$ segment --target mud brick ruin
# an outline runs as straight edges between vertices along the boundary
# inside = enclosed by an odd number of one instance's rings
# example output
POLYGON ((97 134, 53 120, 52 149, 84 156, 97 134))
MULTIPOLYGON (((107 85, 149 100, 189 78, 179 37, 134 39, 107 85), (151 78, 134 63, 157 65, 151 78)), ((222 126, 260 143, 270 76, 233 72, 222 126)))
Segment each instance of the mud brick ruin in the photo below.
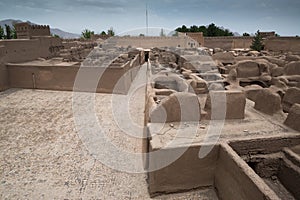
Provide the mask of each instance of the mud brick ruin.
MULTIPOLYGON (((16 25, 18 40, 0 40, 0 97, 1 175, 2 185, 1 198, 55 198, 86 199, 95 198, 101 194, 103 198, 164 199, 172 198, 195 199, 300 199, 300 39, 296 37, 275 37, 266 33, 265 50, 260 52, 249 50, 253 37, 203 37, 203 34, 182 34, 170 37, 113 37, 106 40, 64 40, 50 36, 49 26, 33 26, 24 23, 16 25), (90 112, 101 122, 101 130, 119 147, 135 153, 148 153, 140 157, 145 173, 130 174, 110 168, 99 161, 87 149, 99 140, 91 139, 84 145, 84 137, 92 135, 90 128, 79 137, 72 107, 78 103, 71 99, 74 92, 82 94, 82 102, 88 102, 89 94, 93 94, 95 114, 90 112), (131 119, 141 125, 142 129, 132 129, 126 130, 141 138, 126 136, 115 121, 118 117, 127 120, 120 109, 130 106, 131 119), (130 102, 114 104, 115 98, 127 98, 130 102), (132 89, 134 85, 141 80, 145 82, 132 89), (179 156, 170 163, 174 154, 179 156), (118 114, 113 114, 116 105, 118 114)), ((104 152, 105 145, 96 145, 99 153, 104 152)))

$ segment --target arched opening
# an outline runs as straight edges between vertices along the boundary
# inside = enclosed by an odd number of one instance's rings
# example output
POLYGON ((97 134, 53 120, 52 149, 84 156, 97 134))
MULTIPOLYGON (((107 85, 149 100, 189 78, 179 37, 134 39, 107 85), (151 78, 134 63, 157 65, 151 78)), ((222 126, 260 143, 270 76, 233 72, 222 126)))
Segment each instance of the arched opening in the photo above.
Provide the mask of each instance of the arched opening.
POLYGON ((148 62, 149 58, 149 51, 145 51, 145 62, 148 62))

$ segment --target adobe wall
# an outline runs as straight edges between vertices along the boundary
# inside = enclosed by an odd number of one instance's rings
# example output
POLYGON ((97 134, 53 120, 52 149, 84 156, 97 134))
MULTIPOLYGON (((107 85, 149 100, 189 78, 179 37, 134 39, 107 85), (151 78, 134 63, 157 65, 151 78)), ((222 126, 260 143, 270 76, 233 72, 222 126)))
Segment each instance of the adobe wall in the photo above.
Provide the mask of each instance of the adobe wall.
POLYGON ((250 200, 255 199, 259 200, 272 199, 278 199, 277 195, 273 192, 255 172, 239 157, 237 153, 232 150, 227 144, 222 144, 219 150, 219 157, 217 165, 216 172, 214 178, 215 188, 217 189, 218 195, 224 199, 239 199, 250 200))
POLYGON ((16 30, 17 38, 20 39, 30 39, 30 25, 27 23, 18 23, 14 25, 16 30))
MULTIPOLYGON (((166 167, 149 173, 148 175, 149 181, 149 191, 151 196, 153 196, 162 193, 169 193, 193 189, 201 187, 209 187, 214 185, 214 176, 217 163, 218 156, 219 150, 219 145, 216 145, 209 154, 209 155, 202 159, 199 158, 199 154, 200 146, 190 147, 185 151, 181 157, 166 167)), ((173 156, 176 150, 183 151, 179 148, 174 149, 160 149, 159 153, 154 155, 150 156, 149 161, 150 169, 156 165, 157 163, 161 163, 161 160, 167 160, 173 156)), ((151 152, 153 149, 150 149, 151 152)))
POLYGON ((250 47, 252 43, 253 37, 234 37, 228 36, 226 37, 204 37, 204 46, 210 48, 220 48, 224 50, 230 50, 236 48, 250 48, 250 47))
MULTIPOLYGON (((167 193, 177 192, 205 187, 213 187, 216 189, 218 196, 222 199, 241 199, 250 200, 255 199, 259 200, 272 199, 278 199, 277 195, 266 184, 248 165, 227 143, 220 143, 222 144, 215 145, 209 155, 202 159, 199 158, 199 151, 201 146, 194 146, 187 149, 181 157, 168 166, 153 172, 148 172, 149 190, 151 196, 167 193)), ((149 157, 149 163, 150 169, 163 160, 169 160, 177 151, 180 152, 182 147, 176 147, 171 149, 160 149, 159 154, 149 157)), ((152 151, 151 146, 150 147, 150 151, 152 151)))
POLYGON ((200 46, 203 46, 204 44, 204 37, 202 32, 192 33, 193 32, 189 32, 185 34, 190 37, 199 43, 200 46))
POLYGON ((61 41, 59 38, 49 37, 39 37, 34 39, 18 40, 0 40, 0 51, 1 61, 2 63, 11 62, 17 63, 18 62, 24 62, 34 60, 40 57, 47 58, 49 58, 54 54, 53 47, 61 47, 62 45, 61 41))
MULTIPOLYGON (((220 48, 224 50, 229 50, 237 48, 249 48, 252 44, 253 37, 233 37, 230 36, 226 37, 204 37, 204 46, 210 48, 220 48)), ((300 52, 300 38, 298 37, 269 37, 265 39, 264 38, 265 50, 277 52, 300 52)))
POLYGON ((36 36, 48 36, 52 35, 50 33, 50 27, 47 25, 48 26, 44 25, 32 25, 30 31, 30 35, 31 37, 36 36))
POLYGON ((270 51, 279 52, 300 52, 300 38, 298 37, 272 37, 265 40, 265 49, 270 51))
POLYGON ((96 89, 96 92, 101 93, 114 93, 127 94, 131 84, 135 77, 140 66, 136 64, 139 59, 138 55, 134 60, 123 65, 123 67, 114 68, 88 67, 80 67, 76 65, 72 66, 33 66, 27 65, 27 66, 16 64, 7 64, 8 81, 9 87, 14 88, 37 89, 54 90, 73 91, 78 72, 80 71, 83 84, 76 88, 76 91, 89 92, 95 92, 91 87, 92 83, 90 80, 96 79, 102 74, 96 89))
POLYGON ((30 24, 26 22, 24 23, 19 23, 15 24, 16 34, 17 32, 17 38, 20 39, 30 39, 34 36, 49 36, 51 35, 50 31, 50 27, 45 25, 30 25, 30 24))
POLYGON ((199 47, 199 46, 198 42, 187 36, 179 37, 173 36, 175 37, 140 37, 127 36, 123 37, 115 37, 109 40, 116 42, 116 45, 119 46, 126 47, 130 46, 138 48, 138 47, 148 49, 148 48, 161 47, 175 47, 190 48, 194 48, 199 47))
POLYGON ((263 138, 248 140, 238 140, 229 142, 229 145, 240 155, 247 155, 250 153, 254 154, 258 152, 262 154, 268 154, 280 151, 282 148, 287 147, 291 147, 296 145, 300 143, 300 136, 296 135, 293 137, 279 137, 267 138, 263 138))
POLYGON ((99 39, 106 40, 110 38, 111 37, 113 36, 109 35, 104 35, 98 34, 95 34, 91 35, 91 40, 94 41, 99 39))
POLYGON ((75 47, 78 46, 78 41, 73 41, 69 40, 71 41, 64 40, 63 39, 62 44, 64 47, 64 49, 71 49, 71 47, 75 47))
POLYGON ((4 90, 8 89, 8 74, 7 69, 5 65, 0 63, 0 91, 4 91, 4 90))
POLYGON ((5 52, 5 47, 0 45, 0 91, 6 90, 8 87, 7 73, 7 69, 3 61, 4 56, 5 52))
MULTIPOLYGON (((69 91, 73 91, 73 89, 77 74, 79 70, 79 66, 49 66, 45 67, 41 66, 26 66, 28 67, 13 65, 8 65, 8 70, 9 84, 11 88, 39 89, 69 91)), ((125 72, 121 69, 109 69, 104 72, 104 68, 89 67, 81 68, 81 72, 84 77, 91 77, 91 75, 99 74, 103 73, 103 75, 99 82, 96 92, 105 92, 110 93, 113 91, 115 84, 123 74, 125 72)), ((121 93, 128 88, 129 83, 131 83, 131 76, 123 77, 123 84, 121 84, 122 88, 119 87, 119 92, 121 93)), ((84 85, 79 88, 75 88, 79 91, 88 92, 95 92, 90 89, 84 85)))
POLYGON ((61 40, 59 38, 47 37, 37 37, 39 38, 31 39, 1 40, 0 41, 0 92, 8 88, 9 88, 8 77, 8 72, 5 63, 14 62, 12 63, 24 62, 34 60, 41 57, 44 58, 50 58, 54 56, 62 46, 61 40))

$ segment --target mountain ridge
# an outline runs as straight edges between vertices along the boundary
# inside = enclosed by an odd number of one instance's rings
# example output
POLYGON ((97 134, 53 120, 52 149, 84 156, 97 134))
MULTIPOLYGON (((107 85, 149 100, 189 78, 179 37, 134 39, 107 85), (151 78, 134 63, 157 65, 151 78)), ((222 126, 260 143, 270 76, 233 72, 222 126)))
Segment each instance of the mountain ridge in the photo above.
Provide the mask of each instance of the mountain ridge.
MULTIPOLYGON (((62 30, 58 28, 51 28, 50 26, 50 30, 51 34, 56 35, 57 35, 61 38, 67 39, 78 38, 81 36, 79 34, 67 32, 62 30)), ((10 25, 8 26, 13 27, 13 24, 16 23, 26 22, 32 25, 36 25, 35 23, 28 21, 26 21, 11 19, 0 20, 0 26, 5 27, 5 24, 10 25)))

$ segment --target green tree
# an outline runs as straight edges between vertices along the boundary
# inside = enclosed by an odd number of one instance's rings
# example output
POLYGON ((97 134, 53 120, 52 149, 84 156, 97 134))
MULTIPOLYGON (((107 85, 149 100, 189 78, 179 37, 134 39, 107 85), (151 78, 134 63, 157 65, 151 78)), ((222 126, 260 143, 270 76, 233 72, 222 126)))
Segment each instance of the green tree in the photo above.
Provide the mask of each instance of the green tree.
POLYGON ((60 38, 60 36, 56 34, 51 35, 56 38, 60 38))
POLYGON ((183 26, 176 29, 177 32, 202 32, 203 34, 203 36, 208 36, 212 37, 219 36, 231 36, 235 35, 228 29, 225 29, 218 27, 213 23, 212 23, 207 26, 207 27, 203 25, 198 27, 195 25, 194 25, 189 28, 187 28, 184 24, 183 26))
POLYGON ((179 32, 190 32, 190 30, 184 25, 182 25, 182 27, 177 28, 176 31, 179 32))
POLYGON ((13 21, 12 24, 13 28, 12 26, 11 33, 11 38, 13 39, 17 39, 17 35, 16 26, 15 26, 17 22, 15 21, 13 21))
POLYGON ((198 31, 203 33, 203 36, 207 36, 207 30, 206 26, 202 25, 203 26, 199 26, 198 30, 200 30, 198 31))
POLYGON ((142 34, 139 34, 140 37, 144 37, 145 35, 141 33, 142 34))
POLYGON ((264 47, 262 38, 260 34, 259 30, 258 30, 253 39, 252 44, 250 48, 254 50, 259 51, 263 50, 264 47))
POLYGON ((190 32, 199 32, 198 26, 194 25, 190 27, 190 32))
POLYGON ((12 33, 11 28, 9 25, 5 24, 6 33, 6 37, 4 38, 9 39, 13 38, 12 37, 12 33))
POLYGON ((207 28, 207 36, 211 37, 216 36, 218 36, 218 29, 214 23, 211 23, 207 28))
POLYGON ((16 27, 12 28, 11 33, 11 38, 13 39, 17 39, 17 33, 15 28, 16 27))
POLYGON ((101 34, 103 36, 107 35, 105 31, 102 31, 101 34))
POLYGON ((90 39, 93 34, 94 36, 94 32, 87 29, 85 29, 82 33, 82 38, 89 39, 90 39))
POLYGON ((111 36, 115 36, 115 33, 112 26, 107 32, 107 35, 111 36))
POLYGON ((3 30, 2 26, 0 26, 0 39, 4 39, 5 38, 4 29, 3 30))
POLYGON ((244 34, 243 32, 243 36, 250 36, 250 34, 245 32, 244 34))
POLYGON ((233 36, 233 33, 229 31, 231 30, 227 29, 224 29, 226 30, 219 29, 223 31, 222 35, 220 36, 233 36))

